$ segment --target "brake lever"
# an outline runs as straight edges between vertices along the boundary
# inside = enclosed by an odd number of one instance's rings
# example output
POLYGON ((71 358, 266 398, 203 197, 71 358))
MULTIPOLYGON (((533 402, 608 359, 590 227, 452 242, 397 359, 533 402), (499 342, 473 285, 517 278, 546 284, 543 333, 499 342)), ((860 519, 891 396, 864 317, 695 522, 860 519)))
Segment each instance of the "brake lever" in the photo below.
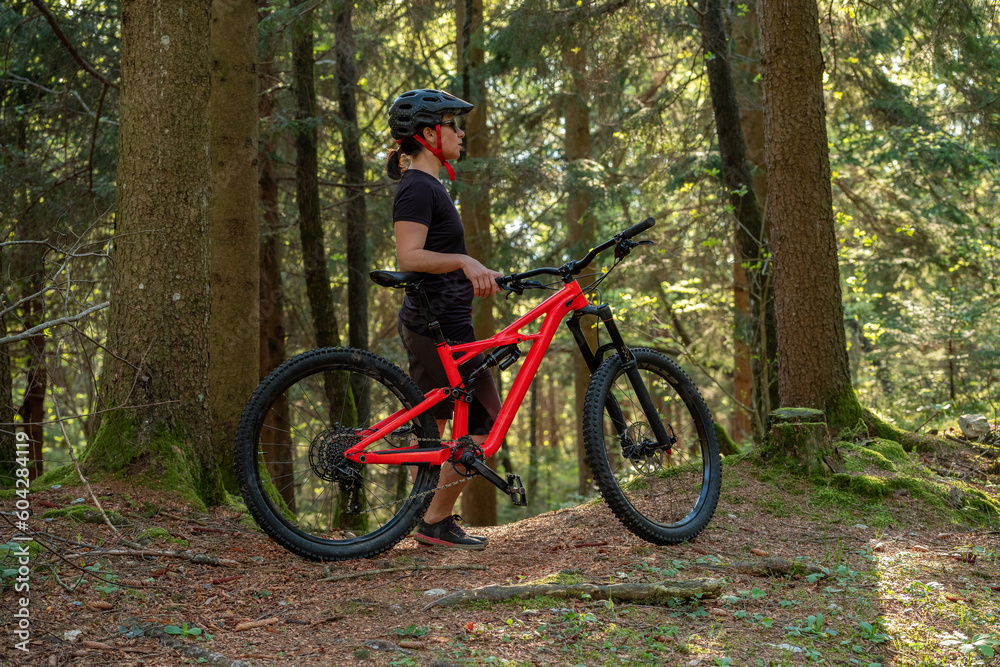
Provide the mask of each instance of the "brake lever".
POLYGON ((641 245, 653 245, 655 242, 648 240, 636 241, 622 238, 617 241, 614 255, 616 259, 620 260, 626 257, 630 252, 634 248, 641 245))

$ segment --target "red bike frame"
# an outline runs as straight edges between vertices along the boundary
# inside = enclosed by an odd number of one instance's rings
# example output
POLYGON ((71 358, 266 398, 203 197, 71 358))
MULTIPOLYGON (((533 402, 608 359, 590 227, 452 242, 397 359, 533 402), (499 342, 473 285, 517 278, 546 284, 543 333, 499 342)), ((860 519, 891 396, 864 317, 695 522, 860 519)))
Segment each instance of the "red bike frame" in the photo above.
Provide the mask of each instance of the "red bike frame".
POLYGON ((524 360, 482 449, 485 458, 492 456, 500 447, 526 394, 532 380, 561 322, 566 315, 590 305, 577 282, 573 280, 522 317, 490 338, 475 342, 452 345, 444 342, 437 345, 438 353, 451 386, 438 388, 426 393, 423 401, 409 410, 400 410, 379 422, 360 431, 362 439, 345 453, 346 458, 356 462, 368 464, 408 464, 425 463, 440 465, 449 460, 459 439, 468 434, 468 402, 456 399, 452 430, 452 441, 442 441, 440 448, 407 448, 372 451, 364 451, 372 444, 384 438, 416 416, 424 413, 452 395, 452 390, 461 387, 463 380, 459 372, 460 366, 487 349, 530 341, 532 345, 524 360), (520 329, 544 316, 539 333, 522 335, 520 329))

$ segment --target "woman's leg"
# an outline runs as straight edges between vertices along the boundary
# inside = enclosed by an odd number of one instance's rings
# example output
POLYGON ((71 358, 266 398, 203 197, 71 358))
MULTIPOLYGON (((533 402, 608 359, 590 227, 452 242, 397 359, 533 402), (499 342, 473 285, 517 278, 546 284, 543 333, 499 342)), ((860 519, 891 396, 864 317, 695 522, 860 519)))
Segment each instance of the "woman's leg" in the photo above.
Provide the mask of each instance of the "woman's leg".
MULTIPOLYGON (((450 487, 441 489, 436 492, 430 505, 424 515, 423 519, 425 523, 432 524, 454 514, 454 506, 461 493, 465 488, 467 484, 457 484, 450 487)), ((461 479, 460 475, 456 472, 451 464, 446 462, 442 465, 438 485, 443 486, 461 479)), ((481 446, 486 440, 486 435, 473 435, 472 440, 481 446)), ((438 420, 439 432, 443 434, 445 425, 449 422, 445 420, 438 420)))

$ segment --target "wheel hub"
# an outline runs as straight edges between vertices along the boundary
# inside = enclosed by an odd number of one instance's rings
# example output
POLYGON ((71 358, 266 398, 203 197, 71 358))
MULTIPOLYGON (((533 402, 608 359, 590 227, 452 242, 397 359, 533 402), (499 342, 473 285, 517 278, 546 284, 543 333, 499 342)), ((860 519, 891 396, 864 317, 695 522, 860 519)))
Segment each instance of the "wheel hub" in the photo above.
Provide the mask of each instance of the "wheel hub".
POLYGON ((346 452, 360 441, 360 437, 353 428, 336 424, 331 428, 325 429, 314 438, 310 444, 309 453, 309 462, 314 473, 320 478, 326 481, 339 483, 344 486, 361 480, 361 464, 345 458, 346 452))
POLYGON ((658 454, 661 448, 657 444, 651 429, 647 423, 637 422, 630 425, 626 431, 623 449, 623 454, 632 464, 635 469, 641 474, 648 476, 654 475, 663 465, 662 457, 658 454))

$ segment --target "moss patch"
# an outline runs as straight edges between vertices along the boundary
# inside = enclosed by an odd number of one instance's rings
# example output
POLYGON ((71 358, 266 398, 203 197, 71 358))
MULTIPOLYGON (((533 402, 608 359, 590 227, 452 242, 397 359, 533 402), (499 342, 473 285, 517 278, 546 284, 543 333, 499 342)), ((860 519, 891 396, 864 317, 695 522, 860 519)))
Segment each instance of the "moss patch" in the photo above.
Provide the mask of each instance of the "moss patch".
MULTIPOLYGON (((94 508, 85 506, 56 509, 49 510, 42 514, 42 519, 52 519, 56 518, 67 517, 76 522, 82 523, 103 524, 105 523, 100 511, 94 508)), ((124 526, 129 524, 129 521, 123 516, 113 511, 105 511, 110 523, 115 526, 124 526)))
POLYGON ((876 438, 865 445, 866 449, 879 453, 885 458, 891 461, 899 463, 908 461, 909 458, 904 448, 896 442, 880 438, 876 438))
POLYGON ((571 585, 583 583, 586 581, 582 574, 578 571, 567 571, 563 572, 553 573, 541 578, 525 583, 532 584, 558 584, 571 585))

